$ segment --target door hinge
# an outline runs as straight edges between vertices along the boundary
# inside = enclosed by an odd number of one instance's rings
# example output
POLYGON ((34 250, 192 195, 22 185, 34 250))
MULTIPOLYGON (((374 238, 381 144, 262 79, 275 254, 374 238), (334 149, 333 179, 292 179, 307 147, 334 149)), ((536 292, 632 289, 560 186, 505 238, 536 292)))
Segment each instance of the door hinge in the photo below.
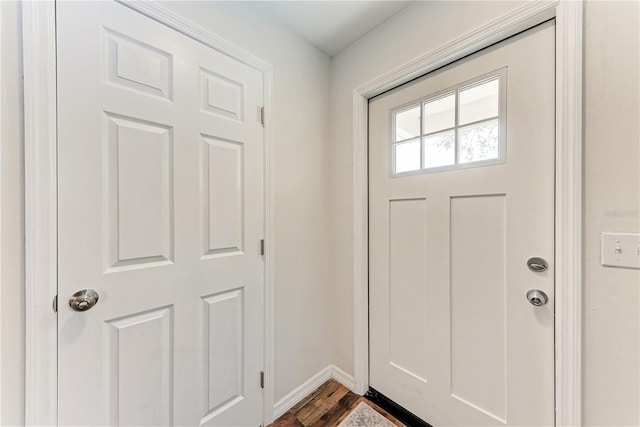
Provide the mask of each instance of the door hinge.
POLYGON ((265 241, 263 238, 260 242, 260 253, 263 257, 265 254, 265 241))
POLYGON ((265 124, 265 110, 264 106, 260 108, 260 122, 264 128, 265 124))
POLYGON ((58 297, 56 294, 53 299, 53 301, 52 305, 53 311, 57 313, 58 309, 58 297))
POLYGON ((260 371, 260 388, 263 389, 264 389, 264 371, 260 371))

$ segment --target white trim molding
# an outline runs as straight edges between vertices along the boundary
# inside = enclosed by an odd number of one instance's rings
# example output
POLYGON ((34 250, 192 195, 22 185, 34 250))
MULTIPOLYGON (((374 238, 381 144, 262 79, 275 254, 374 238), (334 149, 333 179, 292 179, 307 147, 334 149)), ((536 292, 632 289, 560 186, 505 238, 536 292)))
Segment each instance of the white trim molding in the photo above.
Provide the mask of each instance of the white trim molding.
POLYGON ((263 417, 264 425, 268 425, 275 419, 273 414, 275 382, 275 266, 275 176, 274 140, 273 125, 274 121, 273 78, 273 67, 269 65, 263 69, 264 75, 265 145, 264 149, 265 173, 265 207, 265 271, 264 305, 265 309, 264 318, 264 372, 263 417))
POLYGON ((368 273, 368 99, 546 21, 555 18, 556 26, 556 231, 555 239, 556 255, 556 315, 555 326, 556 354, 555 379, 556 427, 572 427, 581 425, 581 286, 582 262, 582 1, 534 1, 366 83, 353 90, 353 170, 354 240, 353 244, 354 276, 354 355, 355 392, 362 394, 369 388, 368 273))
POLYGON ((332 366, 327 366, 314 375, 302 384, 294 389, 275 404, 273 408, 274 419, 278 418, 287 412, 303 399, 313 392, 325 382, 331 379, 332 366))
POLYGON ((25 298, 27 302, 25 309, 26 324, 25 367, 25 425, 30 426, 57 425, 57 317, 51 306, 57 291, 57 198, 56 55, 55 32, 55 2, 22 2, 24 90, 25 164, 25 298))
POLYGON ((582 401, 582 271, 583 265, 582 242, 582 168, 583 151, 582 134, 583 22, 582 2, 563 2, 557 6, 556 25, 556 232, 556 284, 555 288, 556 312, 555 328, 556 342, 556 426, 568 427, 581 425, 582 401))
MULTIPOLYGON (((2 240, 2 196, 2 190, 1 186, 2 180, 2 173, 4 169, 2 167, 2 151, 0 147, 0 243, 2 240)), ((2 422, 2 407, 3 401, 2 386, 3 382, 2 353, 0 350, 0 423, 2 422)), ((2 51, 3 53, 2 44, 3 34, 2 30, 3 24, 2 26, 3 9, 1 4, 0 6, 0 58, 2 58, 2 51)), ((2 329, 2 285, 1 274, 0 277, 0 332, 2 329)), ((2 115, 2 106, 0 102, 0 140, 2 133, 2 124, 3 120, 2 115)), ((0 101, 2 98, 2 70, 0 66, 0 101)), ((1 245, 0 246, 0 274, 3 267, 1 245)), ((2 334, 0 333, 0 349, 2 348, 2 334)))
POLYGON ((341 369, 334 365, 331 365, 331 377, 349 389, 349 390, 354 391, 355 387, 355 381, 353 376, 347 373, 341 369))
POLYGON ((321 370, 281 399, 273 407, 274 419, 276 419, 283 415, 297 404, 316 390, 324 383, 330 379, 334 379, 352 391, 354 390, 354 378, 341 369, 334 365, 329 365, 321 370))
MULTIPOLYGON (((23 35, 25 114, 25 164, 26 302, 26 364, 25 405, 27 426, 57 425, 57 319, 51 304, 57 292, 57 192, 56 60, 55 1, 41 2, 23 2, 23 35)), ((263 97, 266 114, 264 140, 264 193, 265 223, 264 236, 266 243, 265 259, 264 314, 264 359, 265 383, 263 407, 263 417, 266 425, 273 419, 274 363, 274 201, 273 108, 273 66, 263 60, 152 2, 114 0, 119 3, 211 48, 254 68, 262 72, 264 87, 263 97)))

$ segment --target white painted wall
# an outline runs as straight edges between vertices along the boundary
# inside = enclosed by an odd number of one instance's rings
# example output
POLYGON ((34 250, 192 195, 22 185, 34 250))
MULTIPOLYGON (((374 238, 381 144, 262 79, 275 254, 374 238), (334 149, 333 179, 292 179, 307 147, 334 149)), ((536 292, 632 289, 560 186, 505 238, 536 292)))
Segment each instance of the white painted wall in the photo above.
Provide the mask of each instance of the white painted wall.
MULTIPOLYGON (((585 6, 585 171, 584 390, 584 424, 589 426, 640 425, 640 321, 640 275, 638 271, 604 268, 599 265, 599 232, 604 231, 639 232, 640 182, 638 82, 639 4, 635 2, 588 2, 585 6)), ((352 93, 353 89, 384 73, 520 6, 521 2, 461 2, 416 2, 366 35, 333 58, 331 72, 331 131, 330 136, 333 251, 333 364, 349 373, 353 374, 353 279, 352 134, 352 93)))
POLYGON ((600 265, 600 231, 640 232, 640 29, 640 2, 596 2, 588 1, 585 8, 584 137, 585 141, 584 181, 585 242, 584 301, 584 358, 583 362, 584 380, 583 413, 585 426, 640 426, 640 271, 604 267, 600 265))
MULTIPOLYGON (((331 301, 329 240, 330 228, 328 189, 328 145, 329 101, 328 94, 330 58, 295 33, 284 28, 274 20, 241 3, 182 1, 178 2, 161 2, 165 7, 274 65, 274 109, 267 112, 269 125, 274 126, 275 166, 275 353, 275 401, 280 399, 331 363, 331 331, 330 327, 331 301)), ((1 369, 1 425, 19 425, 23 423, 24 403, 24 317, 23 141, 22 136, 20 15, 15 3, 0 2, 2 9, 2 47, 1 76, 2 80, 1 223, 2 242, 0 264, 2 348, 1 369)))

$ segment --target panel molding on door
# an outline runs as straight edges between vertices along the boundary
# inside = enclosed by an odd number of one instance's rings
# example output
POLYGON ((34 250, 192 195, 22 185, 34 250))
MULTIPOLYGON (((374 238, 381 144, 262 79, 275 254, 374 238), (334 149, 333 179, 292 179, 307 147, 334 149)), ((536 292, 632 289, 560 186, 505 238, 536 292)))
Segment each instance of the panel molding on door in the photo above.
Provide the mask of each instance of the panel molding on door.
POLYGON ((212 114, 228 118, 239 122, 243 122, 243 97, 244 88, 242 84, 231 79, 220 75, 210 70, 201 68, 200 73, 202 96, 202 109, 212 114))
POLYGON ((238 363, 244 351, 244 330, 242 314, 244 310, 244 292, 242 287, 202 298, 204 313, 203 319, 205 323, 203 330, 205 343, 204 362, 207 374, 205 378, 207 385, 203 387, 205 415, 201 421, 200 425, 204 425, 207 421, 242 399, 243 391, 243 378, 244 370, 242 364, 238 363))
POLYGON ((127 88, 163 98, 172 101, 173 79, 172 80, 173 60, 172 55, 155 47, 146 44, 105 27, 103 31, 107 66, 104 70, 105 80, 127 88))
POLYGON ((415 312, 426 299, 427 268, 416 261, 426 258, 427 244, 427 198, 418 198, 414 199, 389 199, 389 245, 391 253, 389 271, 390 282, 389 299, 405 309, 395 310, 391 303, 389 313, 389 363, 408 375, 426 383, 428 376, 427 370, 426 311, 420 324, 406 315, 415 312), (409 256, 396 256, 399 252, 392 250, 403 246, 411 248, 409 256), (406 334, 397 333, 406 329, 406 334))
POLYGON ((135 313, 116 319, 106 321, 109 345, 106 350, 111 354, 103 358, 110 361, 108 368, 109 386, 109 419, 111 425, 144 425, 150 423, 160 426, 173 424, 172 398, 173 394, 173 354, 167 350, 173 348, 173 306, 167 306, 139 313, 135 313), (131 353, 132 343, 143 341, 147 345, 131 353), (143 405, 135 405, 139 396, 144 396, 143 405), (159 359, 154 356, 158 353, 162 353, 159 359), (163 408, 159 411, 153 409, 163 408))
POLYGON ((173 248, 174 244, 173 231, 173 131, 172 126, 155 123, 138 118, 105 112, 107 135, 104 142, 106 152, 104 169, 108 188, 107 193, 107 226, 105 242, 109 247, 105 251, 108 256, 105 268, 109 271, 169 264, 173 263, 173 248), (146 203, 139 203, 142 198, 146 203))
POLYGON ((507 271, 505 263, 507 211, 506 194, 458 197, 450 197, 451 263, 451 298, 450 302, 451 322, 451 396, 483 412, 503 424, 507 424, 506 364, 507 360, 506 329, 485 330, 476 319, 488 315, 496 318, 487 323, 506 325, 506 284, 507 271), (483 277, 487 280, 504 279, 494 290, 468 286, 464 284, 482 281, 483 277), (481 343, 475 341, 467 337, 481 337, 481 343))
POLYGON ((201 134, 203 149, 202 157, 203 161, 203 174, 202 178, 203 186, 204 228, 205 232, 203 257, 208 257, 223 254, 230 254, 242 252, 244 246, 243 193, 244 148, 242 142, 222 139, 207 135, 201 134), (222 185, 216 190, 216 184, 231 183, 230 188, 236 191, 226 191, 222 185), (223 221, 218 222, 219 217, 226 220, 226 224, 222 226, 223 221))

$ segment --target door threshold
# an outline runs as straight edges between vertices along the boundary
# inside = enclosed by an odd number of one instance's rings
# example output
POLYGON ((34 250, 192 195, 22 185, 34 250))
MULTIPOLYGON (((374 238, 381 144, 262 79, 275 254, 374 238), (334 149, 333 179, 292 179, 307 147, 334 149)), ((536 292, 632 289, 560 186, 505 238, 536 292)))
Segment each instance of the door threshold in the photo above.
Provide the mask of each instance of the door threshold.
POLYGON ((384 395, 376 390, 370 387, 363 397, 371 401, 386 411, 395 418, 409 427, 432 427, 431 425, 420 418, 384 395))

